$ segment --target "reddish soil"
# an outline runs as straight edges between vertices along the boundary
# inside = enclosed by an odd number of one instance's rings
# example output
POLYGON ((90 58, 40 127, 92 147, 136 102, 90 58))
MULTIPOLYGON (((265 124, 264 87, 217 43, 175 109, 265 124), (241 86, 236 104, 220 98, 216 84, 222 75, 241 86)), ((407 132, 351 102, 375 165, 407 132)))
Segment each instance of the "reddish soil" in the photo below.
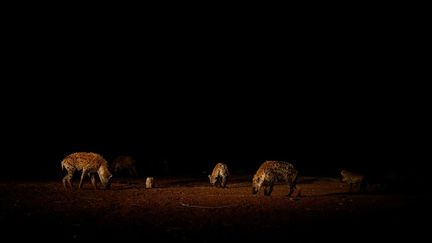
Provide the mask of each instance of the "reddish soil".
POLYGON ((227 188, 211 187, 206 178, 155 178, 156 188, 145 189, 145 178, 123 178, 115 180, 111 190, 94 190, 88 180, 84 185, 84 189, 65 192, 61 181, 39 182, 0 182, 0 218, 2 226, 2 235, 17 240, 27 238, 38 240, 151 240, 162 241, 169 240, 206 242, 230 240, 250 241, 261 240, 275 240, 308 242, 326 240, 341 241, 340 237, 350 236, 354 241, 373 240, 406 239, 410 241, 421 238, 426 229, 418 218, 423 216, 430 201, 426 194, 412 193, 384 193, 372 187, 365 193, 348 193, 348 188, 335 179, 318 177, 303 177, 299 183, 301 195, 294 199, 287 197, 288 187, 281 184, 276 186, 271 196, 265 197, 262 192, 252 196, 250 176, 231 178, 227 188))

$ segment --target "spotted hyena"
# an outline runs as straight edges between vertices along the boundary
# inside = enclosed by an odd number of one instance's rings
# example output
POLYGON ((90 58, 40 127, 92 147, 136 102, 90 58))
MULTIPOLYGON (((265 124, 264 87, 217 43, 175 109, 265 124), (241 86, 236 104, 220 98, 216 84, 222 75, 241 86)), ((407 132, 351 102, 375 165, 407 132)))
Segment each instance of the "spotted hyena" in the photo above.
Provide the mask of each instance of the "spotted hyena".
POLYGON ((290 196, 296 189, 298 171, 294 167, 291 163, 283 161, 265 161, 259 168, 255 174, 253 178, 252 193, 257 194, 261 187, 264 187, 264 195, 270 196, 273 190, 274 184, 279 181, 284 181, 289 185, 289 190, 288 196, 290 196))
POLYGON ((134 158, 130 156, 118 156, 118 157, 114 159, 112 164, 111 167, 111 171, 115 174, 120 174, 126 171, 130 174, 128 175, 137 176, 136 166, 136 162, 134 158))
POLYGON ((229 175, 228 166, 224 163, 218 163, 214 168, 211 175, 208 175, 210 182, 213 186, 218 184, 222 187, 226 187, 227 182, 229 175))
POLYGON ((365 182, 365 178, 363 174, 359 174, 355 173, 345 170, 341 170, 340 175, 341 173, 341 182, 343 182, 349 184, 349 192, 352 192, 353 188, 353 187, 357 187, 359 190, 360 191, 364 191, 366 185, 365 182))
POLYGON ((90 176, 93 185, 96 190, 97 188, 95 174, 97 173, 99 177, 101 182, 105 189, 109 189, 111 185, 111 181, 112 175, 108 168, 108 163, 100 154, 89 152, 77 152, 69 155, 64 158, 61 162, 62 170, 66 169, 67 175, 62 179, 65 190, 67 182, 72 190, 71 180, 76 171, 82 171, 79 187, 81 190, 82 186, 84 177, 86 174, 90 176))

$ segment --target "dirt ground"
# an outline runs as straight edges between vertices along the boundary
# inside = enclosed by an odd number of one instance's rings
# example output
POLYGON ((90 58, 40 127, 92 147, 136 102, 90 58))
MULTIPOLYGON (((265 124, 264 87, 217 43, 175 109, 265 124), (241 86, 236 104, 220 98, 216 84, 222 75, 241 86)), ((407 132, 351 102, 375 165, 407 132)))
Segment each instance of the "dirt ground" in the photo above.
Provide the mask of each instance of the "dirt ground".
POLYGON ((384 193, 377 187, 369 187, 365 193, 348 193, 348 187, 340 183, 336 178, 320 177, 303 177, 299 182, 300 196, 296 198, 287 197, 288 187, 282 184, 276 185, 271 196, 264 196, 262 191, 255 195, 251 193, 251 176, 231 177, 226 188, 211 187, 206 176, 197 178, 155 178, 156 188, 145 189, 145 178, 117 178, 113 183, 111 190, 94 190, 87 179, 82 190, 65 191, 61 181, 40 181, 0 182, 0 220, 2 227, 2 235, 17 240, 23 239, 42 240, 69 240, 73 241, 88 240, 162 241, 171 240, 191 242, 255 241, 275 241, 314 242, 325 240, 341 241, 345 237, 349 237, 350 241, 366 241, 410 240, 420 239, 428 232, 427 224, 423 223, 422 217, 426 217, 430 199, 426 193, 384 193))

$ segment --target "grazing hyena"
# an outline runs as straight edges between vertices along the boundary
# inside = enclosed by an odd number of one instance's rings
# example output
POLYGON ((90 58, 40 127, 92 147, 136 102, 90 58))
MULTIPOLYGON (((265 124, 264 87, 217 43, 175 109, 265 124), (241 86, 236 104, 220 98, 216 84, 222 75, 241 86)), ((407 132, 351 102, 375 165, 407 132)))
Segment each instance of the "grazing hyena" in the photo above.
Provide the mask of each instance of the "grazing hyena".
POLYGON ((97 173, 103 186, 107 189, 109 189, 111 185, 111 181, 112 175, 108 169, 108 163, 100 154, 89 152, 77 152, 69 155, 64 158, 61 162, 62 170, 67 169, 67 175, 62 179, 65 190, 66 188, 66 181, 72 190, 71 180, 76 170, 77 171, 82 171, 79 187, 81 190, 83 181, 85 175, 88 174, 95 189, 97 189, 96 181, 94 173, 97 173))
POLYGON ((288 196, 292 194, 296 188, 297 178, 298 172, 291 163, 283 161, 265 161, 259 168, 255 174, 253 178, 252 193, 255 194, 259 191, 262 186, 264 187, 264 195, 269 196, 271 195, 275 182, 281 181, 285 181, 288 185, 290 190, 288 196))
POLYGON ((353 186, 358 187, 359 189, 359 191, 364 191, 366 185, 365 182, 364 175, 360 174, 358 174, 345 170, 341 170, 340 175, 341 173, 341 182, 343 182, 349 184, 349 192, 352 192, 353 186))
POLYGON ((210 182, 213 186, 216 185, 220 184, 220 186, 225 188, 227 183, 227 180, 229 176, 228 166, 224 163, 218 163, 214 168, 211 175, 208 175, 210 182))
POLYGON ((125 171, 127 171, 130 175, 135 176, 137 176, 136 165, 136 161, 130 156, 118 156, 113 162, 111 166, 111 171, 115 174, 119 174, 125 171))

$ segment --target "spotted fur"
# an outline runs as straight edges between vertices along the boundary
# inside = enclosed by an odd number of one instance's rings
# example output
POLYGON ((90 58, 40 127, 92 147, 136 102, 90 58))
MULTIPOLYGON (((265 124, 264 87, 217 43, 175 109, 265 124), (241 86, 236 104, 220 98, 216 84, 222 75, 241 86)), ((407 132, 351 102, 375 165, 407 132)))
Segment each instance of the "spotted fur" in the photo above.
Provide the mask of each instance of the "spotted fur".
POLYGON ((71 180, 73 176, 76 171, 82 171, 79 187, 81 190, 82 186, 84 177, 87 174, 91 179, 91 181, 95 189, 97 189, 95 174, 97 173, 102 184, 106 189, 110 188, 112 175, 108 168, 108 162, 99 154, 91 152, 77 152, 71 154, 67 156, 61 161, 61 165, 62 169, 67 171, 67 175, 63 179, 63 184, 65 189, 67 189, 66 184, 67 182, 71 190, 72 186, 71 180))
POLYGON ((208 175, 210 182, 213 186, 215 185, 219 185, 222 187, 226 187, 227 181, 230 174, 229 173, 228 166, 224 163, 218 163, 214 168, 211 175, 208 175))
POLYGON ((137 176, 136 166, 136 162, 134 158, 130 156, 118 156, 118 157, 114 159, 112 164, 111 167, 111 171, 115 174, 117 175, 122 173, 126 171, 130 174, 128 175, 137 176))
POLYGON ((283 181, 287 183, 289 188, 288 197, 294 192, 296 188, 298 171, 294 167, 291 163, 283 161, 265 161, 259 168, 255 174, 253 178, 252 185, 252 194, 257 194, 261 187, 264 187, 264 195, 270 196, 273 190, 274 184, 279 181, 283 181))
POLYGON ((352 192, 354 187, 357 187, 359 191, 364 191, 366 185, 365 184, 365 179, 364 175, 355 173, 345 170, 341 170, 340 175, 341 173, 341 182, 343 182, 349 185, 349 192, 352 192))

